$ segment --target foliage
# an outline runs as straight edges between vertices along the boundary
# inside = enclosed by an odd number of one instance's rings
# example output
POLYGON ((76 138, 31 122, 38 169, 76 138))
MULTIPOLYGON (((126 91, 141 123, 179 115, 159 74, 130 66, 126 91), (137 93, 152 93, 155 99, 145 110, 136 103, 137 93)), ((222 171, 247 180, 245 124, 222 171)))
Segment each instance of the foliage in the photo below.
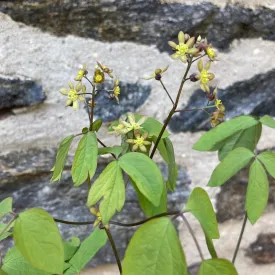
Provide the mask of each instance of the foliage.
MULTIPOLYGON (((268 180, 266 171, 275 179, 275 153, 268 151, 257 154, 256 148, 262 133, 262 125, 275 128, 275 120, 267 115, 260 118, 247 115, 242 115, 225 121, 226 108, 218 97, 218 88, 212 89, 210 83, 215 76, 210 70, 210 66, 216 59, 217 55, 211 44, 204 39, 192 37, 179 31, 178 42, 168 41, 174 52, 171 58, 180 60, 186 67, 176 98, 172 98, 162 79, 169 66, 162 69, 157 68, 147 79, 154 79, 159 82, 171 101, 172 106, 164 124, 152 117, 147 117, 139 114, 127 113, 108 126, 108 133, 119 137, 119 143, 113 146, 107 146, 99 138, 102 127, 106 127, 100 118, 94 120, 94 111, 97 106, 97 94, 104 92, 108 93, 110 100, 114 100, 119 104, 120 89, 119 78, 114 76, 113 70, 98 62, 91 79, 87 77, 88 71, 85 65, 78 72, 75 78, 76 84, 69 83, 69 89, 64 88, 60 90, 61 94, 67 97, 66 106, 77 110, 84 100, 87 104, 89 124, 78 133, 64 138, 60 143, 57 153, 51 182, 62 180, 62 174, 71 146, 76 148, 71 170, 73 184, 76 188, 86 182, 88 186, 87 206, 96 218, 92 223, 94 228, 89 236, 83 241, 73 235, 70 241, 62 239, 56 223, 61 222, 73 225, 86 223, 55 219, 43 209, 36 208, 28 209, 18 214, 12 211, 12 198, 5 198, 0 204, 0 218, 4 220, 0 225, 0 240, 12 237, 15 244, 6 254, 2 263, 0 274, 24 275, 71 274, 79 273, 109 240, 116 259, 120 274, 127 275, 185 275, 189 274, 188 267, 180 240, 173 224, 174 219, 181 217, 194 239, 202 260, 199 275, 212 275, 216 274, 233 275, 238 274, 234 265, 247 218, 253 225, 260 218, 266 206, 268 198, 268 180), (168 191, 173 192, 177 189, 178 168, 176 158, 177 149, 173 145, 172 138, 167 130, 168 123, 176 112, 203 111, 209 114, 209 122, 213 128, 202 135, 192 149, 204 152, 218 152, 219 163, 213 172, 208 182, 208 187, 216 187, 224 184, 245 166, 249 166, 249 179, 245 202, 246 216, 234 254, 232 263, 226 259, 218 258, 213 240, 220 237, 216 215, 211 201, 206 191, 200 187, 194 188, 184 208, 169 211, 168 191), (185 81, 198 82, 209 103, 201 108, 187 109, 178 109, 185 81), (133 223, 124 224, 113 220, 124 209, 127 198, 127 187, 131 184, 136 192, 141 210, 147 218, 133 223), (113 225, 126 227, 139 226, 130 241, 122 264, 111 231, 113 225), (205 260, 195 235, 187 220, 188 212, 197 219, 205 236, 205 241, 211 257, 205 260), (93 180, 98 161, 103 156, 113 158, 97 178, 93 180), (157 151, 168 169, 168 177, 164 177, 154 158, 157 151), (113 88, 109 90, 100 89, 107 77, 113 79, 113 88), (188 75, 191 68, 197 61, 198 72, 188 75), (86 83, 90 84, 92 92, 87 92, 86 83), (72 145, 78 139, 77 147, 72 145)), ((183 203, 178 200, 177 205, 183 203)))

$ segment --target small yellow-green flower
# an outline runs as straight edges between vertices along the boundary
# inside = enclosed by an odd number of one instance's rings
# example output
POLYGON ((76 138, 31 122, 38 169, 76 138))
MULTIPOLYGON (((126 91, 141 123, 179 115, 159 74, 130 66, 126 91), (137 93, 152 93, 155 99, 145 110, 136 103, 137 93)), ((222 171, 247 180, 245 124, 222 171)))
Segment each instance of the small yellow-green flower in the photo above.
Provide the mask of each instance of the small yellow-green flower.
POLYGON ((142 127, 141 125, 146 121, 147 117, 144 116, 137 121, 136 123, 135 118, 135 117, 133 113, 128 113, 127 116, 127 120, 129 121, 125 122, 127 121, 122 121, 122 124, 125 125, 125 126, 128 131, 128 132, 132 130, 137 130, 142 129, 142 127))
POLYGON ((209 45, 208 43, 206 37, 204 41, 205 45, 204 50, 207 55, 211 61, 214 61, 217 56, 216 52, 214 51, 211 42, 209 45))
POLYGON ((78 101, 84 101, 84 96, 79 94, 78 94, 81 90, 84 94, 86 90, 86 87, 79 82, 74 89, 74 85, 71 83, 69 83, 69 87, 70 89, 68 90, 64 88, 63 87, 60 91, 60 93, 67 96, 68 98, 68 99, 65 105, 66 107, 68 106, 72 106, 74 110, 77 110, 79 108, 79 104, 78 101))
POLYGON ((158 68, 154 71, 150 77, 143 78, 146 80, 149 80, 155 78, 156 80, 160 80, 162 76, 163 73, 168 70, 169 65, 167 66, 163 69, 158 68))
POLYGON ((95 69, 93 81, 98 84, 103 83, 105 79, 104 72, 103 72, 99 69, 95 69))
POLYGON ((127 139, 126 143, 133 144, 132 151, 137 151, 138 149, 143 152, 145 152, 147 151, 146 146, 151 144, 151 142, 150 141, 146 141, 147 136, 148 138, 148 133, 146 132, 141 136, 140 132, 137 129, 134 133, 135 139, 127 139))
POLYGON ((208 93, 210 93, 209 85, 209 81, 213 80, 215 76, 214 74, 209 72, 208 70, 210 69, 211 62, 207 62, 204 67, 203 64, 203 62, 200 58, 200 60, 198 63, 198 67, 199 73, 194 77, 199 80, 200 80, 200 86, 202 90, 208 93))
POLYGON ((109 77, 113 78, 113 73, 112 75, 113 70, 109 69, 108 67, 104 66, 99 62, 97 62, 98 65, 103 72, 109 75, 109 77))
POLYGON ((173 41, 169 41, 168 44, 172 47, 175 52, 171 57, 174 59, 180 59, 183 63, 187 62, 187 55, 196 55, 199 51, 197 48, 193 47, 195 42, 195 38, 193 37, 190 38, 189 35, 184 35, 184 34, 181 30, 178 34, 178 38, 179 44, 177 44, 174 42, 173 41))
POLYGON ((116 78, 115 83, 114 81, 114 86, 113 91, 112 91, 115 98, 118 104, 119 104, 120 87, 119 84, 119 78, 116 78))
POLYGON ((112 126, 112 130, 114 131, 110 131, 107 133, 112 134, 116 134, 117 136, 126 134, 128 131, 128 130, 124 124, 122 123, 126 118, 126 116, 124 116, 119 119, 119 124, 115 126, 112 126))
POLYGON ((92 207, 91 209, 90 207, 90 211, 94 216, 98 217, 97 218, 94 222, 93 226, 96 227, 100 222, 101 224, 102 219, 101 215, 99 211, 96 207, 92 207))
POLYGON ((77 75, 74 80, 77 81, 82 81, 82 78, 88 74, 88 73, 86 65, 83 65, 82 69, 79 70, 77 75))

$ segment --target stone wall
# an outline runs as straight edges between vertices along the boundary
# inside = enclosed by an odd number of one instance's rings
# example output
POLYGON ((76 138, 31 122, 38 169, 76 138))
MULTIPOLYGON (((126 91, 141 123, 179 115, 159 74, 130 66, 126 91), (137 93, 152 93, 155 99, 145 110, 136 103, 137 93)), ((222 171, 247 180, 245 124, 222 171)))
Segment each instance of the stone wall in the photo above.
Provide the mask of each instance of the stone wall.
MULTIPOLYGON (((20 211, 27 207, 40 206, 59 218, 89 220, 89 213, 85 206, 85 188, 73 189, 68 169, 72 160, 68 161, 64 179, 59 183, 50 183, 49 179, 57 144, 64 136, 79 132, 82 128, 87 126, 87 114, 83 105, 77 113, 64 107, 64 97, 57 91, 73 79, 80 65, 84 63, 93 69, 96 59, 112 67, 121 80, 121 105, 117 105, 102 94, 97 107, 96 117, 102 117, 105 122, 99 137, 107 144, 114 144, 120 140, 106 135, 109 123, 128 111, 137 112, 154 117, 163 121, 171 108, 170 102, 158 82, 142 80, 144 76, 149 75, 158 67, 170 66, 162 79, 174 98, 185 66, 181 63, 171 60, 167 40, 175 39, 179 30, 208 37, 218 51, 218 60, 211 67, 216 76, 212 85, 220 87, 219 94, 226 107, 228 118, 243 114, 262 115, 266 113, 275 116, 274 106, 275 102, 275 67, 274 63, 275 13, 272 5, 254 7, 237 4, 218 5, 211 2, 169 1, 160 2, 151 0, 127 1, 67 1, 34 0, 30 1, 0 1, 0 8, 0 148, 0 199, 12 194, 15 201, 15 211, 20 211)), ((177 192, 170 195, 170 210, 183 206, 193 186, 205 186, 218 160, 215 153, 201 153, 190 150, 202 132, 209 129, 209 121, 203 112, 179 114, 173 118, 169 127, 176 149, 176 157, 180 167, 177 192)), ((240 228, 240 219, 243 214, 243 201, 248 172, 244 170, 222 188, 207 189, 216 206, 221 232, 221 240, 216 242, 220 255, 231 259, 240 228), (232 233, 230 240, 226 239, 228 232, 232 233)), ((273 186, 272 181, 269 205, 259 223, 247 232, 242 244, 238 267, 241 274, 248 274, 252 269, 268 275, 275 271, 274 257, 268 257, 268 266, 259 270, 257 265, 261 256, 255 247, 264 246, 268 252, 275 232, 273 186), (265 237, 260 236, 254 245, 259 233, 272 234, 265 237)), ((204 105, 206 100, 197 83, 186 83, 180 103, 181 107, 199 107, 204 105)), ((122 221, 137 220, 142 217, 134 193, 129 189, 126 210, 115 218, 122 221)), ((180 223, 179 230, 189 264, 194 264, 200 260, 191 241, 185 235, 186 230, 180 223)), ((92 229, 88 226, 78 228, 61 225, 60 229, 66 239, 75 234, 83 238, 92 229)), ((274 131, 264 128, 258 150, 275 147, 274 131)), ((119 241, 119 251, 122 258, 127 241, 133 232, 113 228, 114 235, 119 241)), ((107 247, 93 260, 92 265, 115 262, 107 247)), ((197 223, 191 219, 192 225, 199 237, 201 232, 197 223)), ((156 160, 165 175, 166 168, 157 155, 156 160)), ((1 244, 0 249, 12 245, 9 240, 1 244)), ((99 170, 105 166, 108 159, 103 159, 99 170)))

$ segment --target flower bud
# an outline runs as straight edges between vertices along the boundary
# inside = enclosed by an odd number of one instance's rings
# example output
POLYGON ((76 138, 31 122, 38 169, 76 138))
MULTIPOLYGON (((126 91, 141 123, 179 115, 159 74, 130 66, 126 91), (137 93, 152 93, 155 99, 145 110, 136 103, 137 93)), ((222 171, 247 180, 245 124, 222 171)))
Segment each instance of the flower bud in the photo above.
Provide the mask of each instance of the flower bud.
POLYGON ((196 75, 198 74, 194 73, 189 76, 190 80, 190 81, 195 82, 199 80, 200 79, 196 78, 196 75))
POLYGON ((159 81, 159 79, 160 81, 162 77, 160 73, 155 75, 155 79, 159 81))

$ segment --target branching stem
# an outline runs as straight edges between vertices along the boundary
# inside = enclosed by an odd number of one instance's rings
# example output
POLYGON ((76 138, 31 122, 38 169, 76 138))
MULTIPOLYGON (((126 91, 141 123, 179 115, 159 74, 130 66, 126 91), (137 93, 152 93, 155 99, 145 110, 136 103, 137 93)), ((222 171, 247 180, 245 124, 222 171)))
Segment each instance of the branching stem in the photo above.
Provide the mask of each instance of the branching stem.
POLYGON ((171 101, 174 106, 174 102, 166 87, 161 79, 159 80, 163 88, 171 101))

